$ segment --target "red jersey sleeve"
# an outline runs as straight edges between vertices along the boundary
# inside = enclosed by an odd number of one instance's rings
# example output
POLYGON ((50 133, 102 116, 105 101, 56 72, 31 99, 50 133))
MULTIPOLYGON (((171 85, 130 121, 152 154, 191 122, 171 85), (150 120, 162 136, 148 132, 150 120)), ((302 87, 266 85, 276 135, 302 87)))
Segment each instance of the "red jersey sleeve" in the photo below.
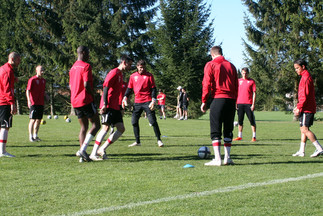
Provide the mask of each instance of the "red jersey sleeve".
POLYGON ((204 71, 204 75, 202 83, 202 103, 205 103, 207 100, 209 96, 209 94, 211 90, 212 84, 211 85, 213 78, 214 80, 212 70, 212 65, 209 63, 208 62, 205 66, 204 71))

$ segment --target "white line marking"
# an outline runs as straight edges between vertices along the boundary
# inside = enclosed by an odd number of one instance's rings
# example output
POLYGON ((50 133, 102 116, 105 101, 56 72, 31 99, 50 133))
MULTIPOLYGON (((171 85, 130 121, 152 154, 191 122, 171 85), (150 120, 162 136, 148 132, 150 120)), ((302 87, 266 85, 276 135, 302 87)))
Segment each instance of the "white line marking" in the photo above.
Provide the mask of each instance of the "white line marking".
POLYGON ((263 186, 279 184, 290 182, 298 181, 302 180, 315 178, 319 177, 323 177, 323 172, 321 173, 311 174, 304 176, 282 179, 278 179, 265 182, 255 183, 249 183, 241 185, 235 186, 231 186, 217 189, 209 191, 198 192, 181 195, 153 200, 134 203, 130 203, 125 205, 119 206, 115 206, 89 210, 68 214, 68 216, 75 216, 86 215, 99 214, 107 212, 115 211, 123 209, 130 209, 136 207, 153 204, 172 201, 176 200, 180 200, 197 197, 207 196, 219 193, 231 192, 234 191, 263 186))

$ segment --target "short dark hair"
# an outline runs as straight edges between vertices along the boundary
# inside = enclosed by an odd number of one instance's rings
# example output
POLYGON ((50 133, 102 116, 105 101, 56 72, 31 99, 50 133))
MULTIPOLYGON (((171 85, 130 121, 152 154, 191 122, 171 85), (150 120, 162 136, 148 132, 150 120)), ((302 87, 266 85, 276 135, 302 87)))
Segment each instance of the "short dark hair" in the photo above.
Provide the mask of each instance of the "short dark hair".
POLYGON ((244 71, 249 74, 249 68, 247 67, 245 67, 240 70, 243 71, 244 71))
POLYGON ((211 49, 211 53, 219 55, 223 55, 223 52, 221 47, 219 46, 213 46, 211 49))
POLYGON ((146 64, 146 62, 145 61, 141 59, 141 61, 140 59, 137 63, 137 66, 145 66, 146 64))
POLYGON ((301 66, 305 66, 306 69, 307 67, 307 62, 303 59, 298 59, 294 61, 294 64, 297 64, 301 66))
POLYGON ((133 62, 133 59, 127 55, 122 55, 120 59, 120 63, 124 61, 126 63, 133 62))
POLYGON ((83 52, 89 53, 89 51, 88 47, 82 45, 77 48, 77 53, 79 54, 83 52))

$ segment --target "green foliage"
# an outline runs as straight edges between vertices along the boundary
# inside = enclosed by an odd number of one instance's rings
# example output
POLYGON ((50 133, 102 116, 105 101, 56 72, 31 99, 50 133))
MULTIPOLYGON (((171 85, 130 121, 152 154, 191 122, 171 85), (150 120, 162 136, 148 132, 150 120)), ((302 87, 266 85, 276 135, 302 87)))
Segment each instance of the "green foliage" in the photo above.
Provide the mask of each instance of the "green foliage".
MULTIPOLYGON (((200 103, 201 91, 201 84, 203 77, 203 71, 205 63, 210 60, 208 54, 210 47, 214 44, 212 23, 207 24, 210 13, 210 8, 200 0, 178 1, 163 1, 160 1, 161 18, 151 25, 151 32, 153 39, 153 45, 156 51, 156 57, 151 61, 155 66, 152 71, 156 77, 158 88, 162 88, 167 95, 178 95, 176 88, 180 85, 186 88, 190 99, 190 112, 193 116, 197 116, 201 114, 198 107, 192 104, 200 103)), ((167 103, 176 106, 176 97, 167 97, 167 103)))
POLYGON ((251 70, 250 76, 256 80, 258 89, 257 94, 257 109, 263 109, 270 110, 278 103, 273 103, 265 108, 261 104, 270 101, 279 101, 278 104, 291 104, 296 103, 298 79, 293 67, 293 61, 300 58, 305 59, 309 64, 309 70, 315 80, 316 86, 316 95, 319 102, 322 97, 322 91, 317 87, 323 84, 323 80, 321 71, 323 70, 322 56, 322 6, 319 0, 303 0, 263 1, 243 0, 243 3, 247 6, 252 17, 246 16, 245 23, 248 39, 252 44, 244 42, 246 49, 246 59, 251 70), (284 96, 287 92, 294 96, 294 102, 284 96))

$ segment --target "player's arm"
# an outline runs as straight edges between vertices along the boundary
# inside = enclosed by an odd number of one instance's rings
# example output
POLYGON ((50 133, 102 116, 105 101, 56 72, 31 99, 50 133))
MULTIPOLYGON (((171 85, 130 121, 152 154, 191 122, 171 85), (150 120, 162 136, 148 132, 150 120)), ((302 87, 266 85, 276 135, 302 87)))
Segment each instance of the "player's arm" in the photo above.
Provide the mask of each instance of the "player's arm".
POLYGON ((256 93, 257 92, 253 92, 253 96, 251 108, 251 111, 254 111, 255 107, 256 93))
POLYGON ((26 90, 26 94, 28 107, 29 109, 31 106, 30 94, 30 90, 26 90))
POLYGON ((124 110, 125 106, 128 106, 127 99, 128 101, 128 98, 133 91, 133 89, 128 87, 129 88, 127 88, 122 101, 122 107, 124 110))
POLYGON ((89 82, 85 81, 84 83, 84 87, 87 93, 88 92, 94 99, 94 92, 89 82))

